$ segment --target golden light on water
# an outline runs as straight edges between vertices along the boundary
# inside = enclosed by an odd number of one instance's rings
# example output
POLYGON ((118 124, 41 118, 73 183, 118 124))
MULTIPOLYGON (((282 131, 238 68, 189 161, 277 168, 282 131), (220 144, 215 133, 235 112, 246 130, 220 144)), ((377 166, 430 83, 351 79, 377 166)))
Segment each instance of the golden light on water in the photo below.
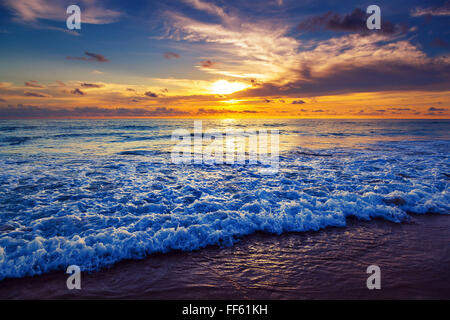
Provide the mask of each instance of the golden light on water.
POLYGON ((230 82, 226 80, 219 80, 215 82, 214 82, 211 87, 210 89, 212 94, 222 94, 224 95, 233 93, 247 88, 251 86, 244 83, 238 82, 230 82))

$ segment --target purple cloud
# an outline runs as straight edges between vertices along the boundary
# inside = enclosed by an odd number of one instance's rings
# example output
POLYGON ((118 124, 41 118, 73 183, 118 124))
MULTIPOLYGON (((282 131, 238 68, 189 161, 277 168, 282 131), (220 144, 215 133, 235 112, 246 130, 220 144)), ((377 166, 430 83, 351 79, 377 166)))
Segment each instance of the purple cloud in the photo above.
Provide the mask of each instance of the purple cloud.
POLYGON ((164 54, 164 58, 167 59, 179 59, 180 57, 180 55, 174 52, 165 52, 164 54))
POLYGON ((94 61, 95 62, 109 62, 109 60, 104 57, 104 55, 88 52, 86 50, 85 55, 88 57, 77 57, 67 56, 66 59, 71 60, 94 61))
POLYGON ((81 86, 85 88, 100 88, 104 86, 102 84, 86 83, 81 83, 81 86))
POLYGON ((25 91, 24 94, 24 96, 29 97, 35 97, 42 98, 49 97, 48 95, 41 93, 33 92, 29 91, 25 91))
POLYGON ((145 92, 145 96, 153 98, 157 98, 158 96, 157 94, 150 91, 146 91, 148 92, 145 92))
POLYGON ((85 95, 85 93, 78 88, 75 88, 75 89, 71 91, 71 93, 77 95, 77 94, 80 95, 85 95))
POLYGON ((38 81, 33 80, 29 80, 31 81, 26 81, 24 84, 29 87, 38 88, 43 88, 45 87, 37 82, 38 81))

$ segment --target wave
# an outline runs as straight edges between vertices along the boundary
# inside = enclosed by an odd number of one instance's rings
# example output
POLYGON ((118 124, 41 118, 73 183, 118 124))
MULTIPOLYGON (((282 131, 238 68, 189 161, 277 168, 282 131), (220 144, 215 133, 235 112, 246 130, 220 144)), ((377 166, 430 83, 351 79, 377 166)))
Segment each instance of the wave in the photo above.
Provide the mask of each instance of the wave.
POLYGON ((19 136, 13 136, 9 137, 6 137, 0 138, 0 143, 3 143, 11 146, 24 144, 25 143, 30 140, 35 139, 35 137, 19 136))
POLYGON ((164 152, 157 150, 127 150, 116 153, 119 155, 128 155, 147 156, 151 156, 164 154, 168 154, 168 152, 164 152))
POLYGON ((450 214, 449 178, 449 141, 376 143, 365 149, 335 149, 313 150, 301 148, 281 157, 279 174, 271 176, 261 175, 258 166, 238 166, 175 165, 168 162, 153 162, 154 151, 143 150, 126 150, 112 156, 81 158, 64 157, 53 161, 31 160, 26 166, 9 158, 0 157, 1 173, 0 214, 0 279, 35 275, 63 269, 72 264, 79 265, 83 271, 98 270, 124 259, 139 259, 153 253, 177 250, 192 251, 211 245, 230 246, 244 236, 260 231, 271 233, 314 231, 333 226, 345 227, 349 216, 368 221, 377 218, 399 223, 409 221, 411 213, 424 214, 429 213, 450 214), (416 154, 420 150, 427 153, 416 154))

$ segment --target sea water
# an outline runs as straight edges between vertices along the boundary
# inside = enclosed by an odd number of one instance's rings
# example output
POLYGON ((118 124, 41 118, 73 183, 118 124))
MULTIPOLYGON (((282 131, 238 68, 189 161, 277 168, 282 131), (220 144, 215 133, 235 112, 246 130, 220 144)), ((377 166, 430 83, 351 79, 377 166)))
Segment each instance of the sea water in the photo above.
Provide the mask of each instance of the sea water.
POLYGON ((259 165, 237 164, 172 164, 171 157, 173 131, 182 128, 193 129, 193 120, 142 119, 136 120, 110 120, 0 120, 0 279, 40 274, 63 269, 70 265, 79 265, 82 270, 96 270, 124 259, 140 259, 153 253, 177 250, 191 251, 210 245, 231 246, 243 236, 260 231, 276 234, 317 230, 332 226, 345 227, 349 217, 368 221, 378 218, 398 223, 407 222, 411 214, 450 214, 449 180, 450 176, 450 120, 312 120, 278 119, 238 120, 203 120, 203 127, 221 131, 231 128, 238 130, 279 130, 279 171, 272 175, 261 175, 259 165))

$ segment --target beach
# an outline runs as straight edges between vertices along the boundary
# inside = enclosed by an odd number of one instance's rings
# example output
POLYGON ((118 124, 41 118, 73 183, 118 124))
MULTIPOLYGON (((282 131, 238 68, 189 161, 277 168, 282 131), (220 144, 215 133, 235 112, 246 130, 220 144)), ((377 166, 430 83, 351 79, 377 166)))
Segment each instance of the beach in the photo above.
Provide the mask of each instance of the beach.
POLYGON ((62 271, 39 276, 3 280, 0 284, 0 299, 243 299, 446 299, 450 296, 450 248, 448 244, 450 233, 450 216, 426 216, 414 216, 410 223, 398 224, 382 221, 363 222, 353 221, 345 228, 331 228, 319 232, 291 233, 277 236, 260 233, 246 237, 232 247, 222 248, 213 246, 192 252, 176 252, 152 255, 142 260, 129 260, 121 262, 110 268, 90 273, 81 273, 82 290, 68 290, 66 286, 67 275, 62 271), (381 290, 369 290, 366 286, 366 267, 372 264, 380 265, 381 272, 381 290))

